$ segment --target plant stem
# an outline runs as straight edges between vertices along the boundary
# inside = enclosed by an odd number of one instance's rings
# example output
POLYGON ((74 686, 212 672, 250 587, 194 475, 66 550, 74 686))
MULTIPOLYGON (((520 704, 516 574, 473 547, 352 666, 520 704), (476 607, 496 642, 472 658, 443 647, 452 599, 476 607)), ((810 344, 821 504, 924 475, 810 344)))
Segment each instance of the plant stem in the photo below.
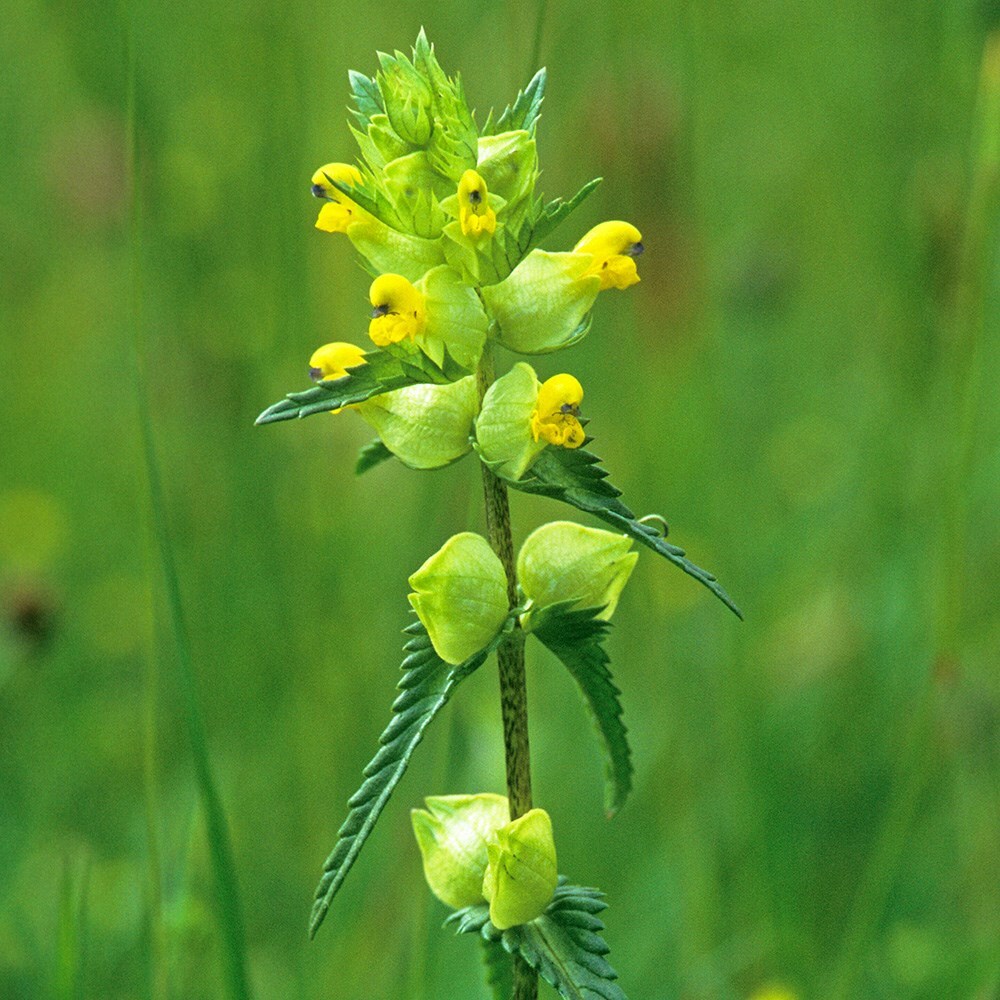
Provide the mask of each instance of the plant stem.
MULTIPOLYGON (((502 642, 497 651, 505 753, 506 775, 511 820, 515 819, 532 809, 532 802, 524 645, 524 634, 518 626, 502 642)), ((511 609, 518 603, 517 586, 507 487, 486 465, 482 464, 486 519, 488 539, 506 571, 508 600, 511 609)), ((513 957, 514 986, 512 1000, 537 1000, 538 975, 518 954, 513 957)), ((477 378, 481 400, 495 376, 490 345, 486 344, 477 373, 477 378)))

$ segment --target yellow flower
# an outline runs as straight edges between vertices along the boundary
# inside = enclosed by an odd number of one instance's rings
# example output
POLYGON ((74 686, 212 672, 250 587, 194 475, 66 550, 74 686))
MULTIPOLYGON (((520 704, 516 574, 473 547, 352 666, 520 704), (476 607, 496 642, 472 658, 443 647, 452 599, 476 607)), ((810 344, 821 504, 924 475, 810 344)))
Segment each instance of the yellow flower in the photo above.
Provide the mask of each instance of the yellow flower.
POLYGON ((473 169, 468 169, 462 175, 458 187, 459 216, 462 233, 467 236, 479 236, 485 233, 493 235, 496 227, 496 215, 493 209, 489 206, 487 185, 482 177, 473 169))
POLYGON ((373 307, 372 318, 369 327, 369 336, 377 346, 384 347, 391 343, 397 343, 407 338, 414 339, 424 331, 426 324, 426 305, 424 296, 405 278, 397 274, 384 274, 375 279, 370 288, 370 300, 373 307))
POLYGON ((490 904, 490 920, 499 931, 533 920, 542 914, 552 898, 558 882, 556 853, 550 816, 542 809, 532 809, 521 817, 501 827, 487 845, 488 862, 482 885, 483 894, 490 904))
POLYGON ((534 441, 544 438, 550 444, 571 448, 581 447, 586 436, 579 420, 579 405, 584 395, 582 387, 575 377, 565 373, 554 376, 543 383, 538 392, 536 408, 531 415, 531 430, 534 441))
POLYGON ((344 342, 331 342, 317 349, 309 359, 310 377, 315 381, 333 380, 345 377, 348 369, 365 363, 365 353, 363 349, 353 344, 344 342))
POLYGON ((346 232, 349 225, 359 219, 360 209, 332 184, 332 180, 347 186, 354 186, 363 182, 361 173, 356 166, 340 163, 330 163, 317 170, 312 177, 312 192, 315 197, 325 199, 326 203, 321 209, 315 225, 319 229, 331 233, 346 232))
MULTIPOLYGON (((309 373, 314 382, 340 379, 347 375, 347 369, 366 363, 365 352, 354 344, 343 342, 331 342, 315 350, 309 360, 309 373)), ((329 411, 334 414, 340 413, 343 407, 329 411)))
POLYGON ((609 288, 625 289, 639 281, 635 259, 644 249, 639 231, 629 223, 618 221, 606 221, 594 227, 576 245, 573 252, 593 255, 593 262, 585 274, 594 274, 600 278, 602 290, 609 288))

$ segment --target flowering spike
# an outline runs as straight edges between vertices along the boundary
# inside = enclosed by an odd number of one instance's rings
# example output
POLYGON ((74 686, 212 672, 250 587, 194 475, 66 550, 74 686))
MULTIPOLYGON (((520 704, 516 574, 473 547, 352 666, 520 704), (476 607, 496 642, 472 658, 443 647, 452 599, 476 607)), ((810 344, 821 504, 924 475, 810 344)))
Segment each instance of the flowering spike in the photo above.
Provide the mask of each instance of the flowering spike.
POLYGON ((539 389, 536 408, 531 415, 531 428, 533 439, 538 442, 543 437, 548 443, 569 448, 578 448, 584 443, 585 434, 579 419, 579 405, 583 397, 583 388, 574 376, 563 373, 546 380, 539 389))
POLYGON ((372 318, 369 327, 369 336, 377 346, 384 347, 392 343, 397 343, 407 338, 411 340, 423 332, 426 325, 425 297, 405 278, 397 274, 385 274, 375 279, 370 288, 370 301, 373 307, 372 318))
POLYGON ((593 261, 585 274, 594 274, 600 278, 602 290, 609 288, 624 289, 640 281, 634 259, 644 251, 639 230, 629 223, 618 221, 606 221, 595 226, 576 245, 573 252, 592 255, 593 261))

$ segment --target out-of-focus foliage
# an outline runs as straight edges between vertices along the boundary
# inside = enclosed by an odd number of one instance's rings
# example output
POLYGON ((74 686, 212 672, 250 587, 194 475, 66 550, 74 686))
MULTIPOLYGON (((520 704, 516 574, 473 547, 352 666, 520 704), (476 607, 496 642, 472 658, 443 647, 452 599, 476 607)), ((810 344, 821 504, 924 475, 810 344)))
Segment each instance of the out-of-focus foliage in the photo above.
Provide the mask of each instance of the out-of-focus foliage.
MULTIPOLYGON (((995 263, 987 274, 978 397, 954 420, 964 355, 955 309, 969 180, 974 96, 986 25, 976 0, 829 4, 776 0, 760 4, 547 5, 540 50, 550 76, 537 136, 547 194, 570 193, 599 173, 606 181, 545 245, 565 251, 601 218, 633 219, 643 233, 642 283, 625 296, 602 298, 591 334, 538 378, 572 369, 600 421, 600 452, 636 510, 664 513, 672 541, 718 573, 747 616, 742 625, 695 582, 643 557, 607 640, 634 750, 634 792, 614 821, 604 820, 597 745, 589 772, 566 769, 567 743, 586 723, 571 678, 537 642, 529 665, 535 793, 559 832, 560 871, 609 895, 606 938, 625 989, 632 997, 737 1000, 777 982, 801 997, 990 998, 996 993, 1000 863, 996 840, 1000 632, 999 413, 992 399, 1000 357, 995 263)), ((305 921, 322 858, 384 723, 407 615, 406 574, 458 529, 482 531, 480 488, 467 461, 419 476, 388 461, 355 481, 354 460, 371 431, 354 413, 253 428, 259 410, 297 384, 320 343, 364 338, 370 277, 351 266, 350 247, 315 231, 309 180, 316 164, 349 157, 346 67, 373 72, 372 51, 409 46, 423 21, 444 65, 458 69, 480 120, 530 79, 536 11, 454 0, 440 5, 133 4, 140 245, 130 238, 124 17, 118 4, 58 6, 27 0, 9 11, 0 34, 0 233, 0 996, 138 996, 222 997, 224 981, 211 880, 147 509, 134 393, 131 329, 137 315, 151 364, 151 411, 213 764, 229 817, 247 925, 250 977, 259 998, 486 998, 472 951, 436 928, 446 911, 426 893, 407 811, 427 794, 504 789, 495 678, 483 667, 443 713, 313 945, 305 921)), ((516 543, 555 512, 550 499, 513 495, 516 543)))

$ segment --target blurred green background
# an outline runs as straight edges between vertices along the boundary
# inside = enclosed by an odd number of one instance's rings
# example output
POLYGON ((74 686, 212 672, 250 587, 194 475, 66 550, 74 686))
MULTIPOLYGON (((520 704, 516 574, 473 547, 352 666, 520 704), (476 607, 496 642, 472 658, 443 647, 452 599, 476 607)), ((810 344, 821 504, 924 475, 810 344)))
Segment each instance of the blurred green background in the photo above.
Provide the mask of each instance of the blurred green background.
MULTIPOLYGON (((976 154, 976 80, 994 9, 962 0, 924 4, 891 0, 509 5, 500 3, 129 3, 6 3, 0 40, 0 874, 0 997, 210 998, 227 996, 211 870, 147 489, 134 375, 133 330, 150 358, 149 408, 212 764, 228 817, 245 917, 250 978, 257 998, 485 998, 475 943, 438 929, 446 910, 425 890, 407 813, 425 794, 503 789, 495 669, 480 670, 432 729, 313 944, 304 933, 318 872, 387 716, 398 670, 408 575, 454 531, 482 528, 479 474, 472 458, 433 474, 389 464, 355 480, 354 453, 372 434, 352 414, 254 429, 257 412, 305 382, 305 360, 321 342, 364 338, 367 282, 346 241, 316 232, 307 180, 318 164, 355 156, 345 121, 348 67, 373 72, 376 49, 408 48, 423 23, 446 70, 461 70, 474 106, 504 105, 530 77, 535 47, 550 76, 539 139, 545 193, 568 195, 595 174, 606 182, 548 245, 563 250, 604 217, 635 221, 647 247, 637 288, 601 296, 591 336, 571 353, 538 365, 543 377, 569 367, 583 382, 597 448, 633 508, 665 514, 674 540, 718 575, 747 613, 742 625, 691 580, 645 553, 621 605, 609 646, 636 752, 636 791, 614 822, 603 819, 600 758, 570 678, 540 647, 528 665, 536 799, 552 813, 563 873, 607 890, 610 955, 631 998, 737 1000, 773 982, 805 998, 1000 998, 1000 614, 1000 429, 996 234, 976 154), (129 191, 128 25, 134 40, 136 187, 129 191)), ((567 511, 543 499, 513 496, 516 539, 567 511)))

